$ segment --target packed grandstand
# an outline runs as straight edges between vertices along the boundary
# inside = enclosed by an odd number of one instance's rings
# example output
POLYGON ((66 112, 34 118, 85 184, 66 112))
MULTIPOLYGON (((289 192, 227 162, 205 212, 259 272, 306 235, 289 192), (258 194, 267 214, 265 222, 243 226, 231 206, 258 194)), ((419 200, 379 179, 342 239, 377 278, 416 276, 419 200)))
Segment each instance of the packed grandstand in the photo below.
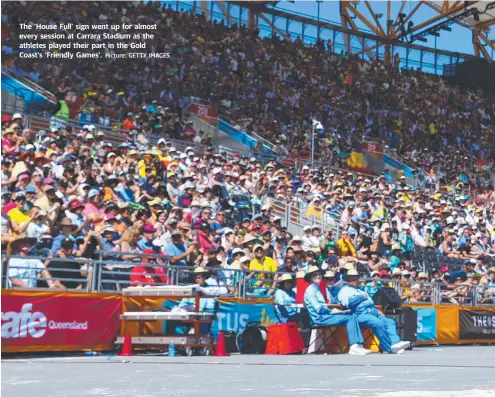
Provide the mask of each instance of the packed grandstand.
POLYGON ((334 51, 332 43, 320 41, 308 46, 299 41, 259 37, 258 32, 206 20, 204 16, 155 2, 89 2, 85 4, 45 2, 28 11, 29 3, 3 3, 2 44, 3 67, 53 93, 58 100, 77 102, 79 107, 53 109, 60 117, 46 130, 24 128, 25 115, 18 112, 2 115, 2 249, 6 254, 3 285, 8 288, 58 288, 116 292, 126 287, 194 283, 196 267, 209 269, 208 282, 235 296, 272 296, 283 273, 295 274, 317 265, 330 286, 352 268, 362 276, 361 288, 370 296, 383 286, 395 286, 405 302, 449 303, 466 305, 495 303, 495 194, 492 182, 495 157, 494 93, 464 91, 439 77, 334 51), (135 62, 52 59, 40 63, 20 58, 16 51, 18 22, 36 19, 37 23, 115 21, 157 23, 160 32, 151 46, 174 55, 168 60, 150 59, 135 62), (212 144, 211 136, 190 124, 187 107, 194 100, 215 108, 222 117, 273 144, 274 157, 240 152, 225 152, 212 144), (429 188, 383 173, 378 175, 354 173, 345 157, 367 139, 377 143, 429 181, 429 188), (315 162, 285 162, 294 153, 309 160, 313 119, 320 120, 323 128, 317 132, 315 162), (112 129, 119 142, 110 140, 107 131, 112 129), (70 117, 77 119, 75 123, 64 123, 70 117))

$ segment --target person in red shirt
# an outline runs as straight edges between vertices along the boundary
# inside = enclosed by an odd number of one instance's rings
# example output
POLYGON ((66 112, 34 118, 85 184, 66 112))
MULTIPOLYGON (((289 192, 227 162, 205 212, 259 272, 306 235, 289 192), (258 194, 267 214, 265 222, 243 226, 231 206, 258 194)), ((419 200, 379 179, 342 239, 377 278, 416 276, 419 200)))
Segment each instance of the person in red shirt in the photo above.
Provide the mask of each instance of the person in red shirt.
MULTIPOLYGON (((168 280, 164 271, 163 267, 153 266, 145 266, 155 264, 155 258, 141 257, 141 263, 143 263, 132 268, 130 278, 131 286, 150 286, 163 285, 168 284, 168 280)), ((151 249, 147 249, 143 251, 143 254, 148 255, 156 255, 155 251, 151 249)))

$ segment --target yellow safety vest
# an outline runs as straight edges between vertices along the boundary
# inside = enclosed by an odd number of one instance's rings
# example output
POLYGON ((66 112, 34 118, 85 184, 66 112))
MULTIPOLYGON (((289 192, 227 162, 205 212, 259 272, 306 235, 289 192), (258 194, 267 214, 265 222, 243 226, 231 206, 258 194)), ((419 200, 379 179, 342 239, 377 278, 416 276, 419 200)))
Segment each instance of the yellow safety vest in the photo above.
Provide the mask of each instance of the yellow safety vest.
POLYGON ((68 119, 70 118, 69 108, 65 100, 60 100, 59 103, 61 108, 60 109, 55 115, 57 117, 68 119))

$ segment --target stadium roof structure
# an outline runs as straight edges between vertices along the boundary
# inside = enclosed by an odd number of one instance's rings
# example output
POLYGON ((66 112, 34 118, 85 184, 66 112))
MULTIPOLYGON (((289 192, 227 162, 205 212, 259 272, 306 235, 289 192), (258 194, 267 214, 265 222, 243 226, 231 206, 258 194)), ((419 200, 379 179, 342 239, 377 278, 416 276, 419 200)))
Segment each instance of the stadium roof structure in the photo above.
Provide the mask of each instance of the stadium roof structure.
MULTIPOLYGON (((364 29, 371 33, 376 41, 372 46, 363 45, 363 51, 370 54, 379 47, 384 47, 384 62, 391 62, 392 49, 398 45, 417 49, 428 35, 438 36, 440 30, 447 32, 451 30, 450 26, 454 24, 459 25, 467 29, 466 34, 472 34, 472 40, 475 57, 483 57, 487 60, 491 60, 488 47, 493 55, 495 48, 494 42, 488 38, 489 29, 495 22, 495 2, 479 1, 426 1, 422 0, 414 1, 403 0, 399 2, 376 2, 365 0, 339 1, 340 19, 340 25, 344 34, 346 31, 361 35, 364 29), (416 13, 420 8, 429 8, 429 13, 416 13), (383 3, 386 3, 386 12, 383 12, 383 3), (381 11, 377 11, 380 4, 381 11)), ((227 14, 226 3, 234 3, 250 9, 256 15, 250 16, 252 25, 261 18, 264 22, 271 24, 271 18, 283 17, 283 12, 277 7, 277 1, 234 1, 230 2, 217 2, 227 14)), ((288 36, 280 27, 272 26, 274 32, 282 36, 288 36)), ((346 47, 351 48, 350 35, 346 36, 346 47)), ((367 39, 371 37, 363 36, 367 39)))

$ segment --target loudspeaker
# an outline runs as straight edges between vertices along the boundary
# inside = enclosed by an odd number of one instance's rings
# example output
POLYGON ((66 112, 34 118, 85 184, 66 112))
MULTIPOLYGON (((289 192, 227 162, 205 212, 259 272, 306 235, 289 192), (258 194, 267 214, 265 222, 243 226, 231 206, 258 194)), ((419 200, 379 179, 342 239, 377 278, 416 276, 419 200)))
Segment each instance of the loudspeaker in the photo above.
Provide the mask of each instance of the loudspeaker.
POLYGON ((413 309, 409 307, 401 307, 384 313, 386 317, 392 318, 396 322, 397 330, 399 335, 402 340, 411 342, 411 348, 416 343, 417 339, 417 312, 413 309))
POLYGON ((382 287, 376 292, 372 298, 376 305, 381 305, 383 311, 393 309, 402 306, 402 301, 396 290, 390 287, 382 287))

